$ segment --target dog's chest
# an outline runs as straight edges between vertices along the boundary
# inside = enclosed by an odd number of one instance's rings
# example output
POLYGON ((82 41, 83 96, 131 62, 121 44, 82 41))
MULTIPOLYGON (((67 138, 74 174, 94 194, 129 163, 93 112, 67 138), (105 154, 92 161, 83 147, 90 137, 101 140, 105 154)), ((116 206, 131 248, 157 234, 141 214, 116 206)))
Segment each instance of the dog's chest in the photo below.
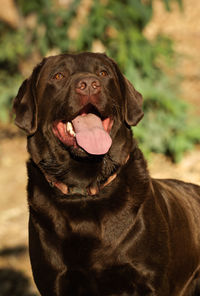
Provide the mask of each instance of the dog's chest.
POLYGON ((102 217, 99 217, 97 213, 95 215, 92 219, 80 219, 79 221, 71 219, 66 219, 66 223, 68 223, 68 229, 70 229, 66 235, 62 240, 64 248, 63 249, 63 255, 66 259, 67 262, 71 262, 74 266, 75 261, 79 265, 86 265, 97 256, 108 257, 111 259, 113 256, 113 250, 117 248, 117 246, 125 240, 128 234, 132 230, 134 223, 134 215, 131 207, 127 206, 122 210, 111 213, 110 211, 102 217))
POLYGON ((121 211, 120 212, 105 216, 102 222, 102 240, 103 240, 105 244, 111 245, 115 245, 117 244, 125 238, 127 234, 133 226, 134 220, 134 216, 132 212, 129 208, 128 208, 121 211))

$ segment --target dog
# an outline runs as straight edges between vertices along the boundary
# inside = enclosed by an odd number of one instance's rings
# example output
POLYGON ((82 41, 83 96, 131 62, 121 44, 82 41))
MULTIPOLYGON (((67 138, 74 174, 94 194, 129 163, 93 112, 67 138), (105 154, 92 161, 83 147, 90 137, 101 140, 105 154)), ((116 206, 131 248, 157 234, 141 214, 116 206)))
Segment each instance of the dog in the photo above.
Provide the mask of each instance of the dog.
POLYGON ((15 124, 27 133, 27 148, 30 155, 27 165, 28 174, 29 236, 29 252, 35 282, 42 296, 109 296, 113 295, 130 296, 196 296, 200 294, 200 186, 171 179, 154 179, 150 177, 146 162, 132 134, 131 127, 136 125, 143 118, 142 103, 142 96, 124 76, 115 62, 104 54, 83 52, 78 54, 63 54, 46 58, 34 68, 31 76, 23 82, 14 101, 15 124))

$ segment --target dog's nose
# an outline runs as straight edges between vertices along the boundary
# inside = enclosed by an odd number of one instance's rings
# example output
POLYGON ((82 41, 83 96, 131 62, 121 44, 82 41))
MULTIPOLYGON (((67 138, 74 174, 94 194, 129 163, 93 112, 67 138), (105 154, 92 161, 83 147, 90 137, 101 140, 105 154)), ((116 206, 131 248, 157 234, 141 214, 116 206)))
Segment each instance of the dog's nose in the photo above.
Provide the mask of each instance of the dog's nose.
POLYGON ((76 85, 76 92, 82 95, 92 95, 97 94, 99 93, 101 89, 101 85, 99 80, 97 78, 93 77, 85 77, 78 81, 78 83, 76 85))

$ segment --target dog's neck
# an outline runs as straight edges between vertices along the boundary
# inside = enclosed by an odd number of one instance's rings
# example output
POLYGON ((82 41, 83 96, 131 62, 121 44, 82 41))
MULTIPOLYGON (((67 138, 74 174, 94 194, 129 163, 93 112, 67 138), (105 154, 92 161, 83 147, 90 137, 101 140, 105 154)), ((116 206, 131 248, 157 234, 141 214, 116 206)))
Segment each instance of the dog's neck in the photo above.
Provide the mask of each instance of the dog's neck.
MULTIPOLYGON (((80 199, 88 197, 100 197, 105 191, 113 192, 120 189, 123 184, 126 194, 128 191, 130 195, 134 197, 134 203, 137 205, 141 204, 143 200, 142 196, 146 196, 151 183, 151 179, 149 175, 145 160, 141 151, 136 147, 131 150, 120 166, 113 165, 112 170, 110 164, 108 172, 102 176, 102 167, 100 167, 96 175, 94 172, 94 178, 89 180, 91 182, 84 182, 85 180, 81 183, 80 178, 83 178, 82 172, 76 177, 79 177, 78 183, 74 181, 75 175, 68 171, 69 175, 62 178, 57 177, 52 172, 50 173, 38 164, 32 159, 27 163, 30 183, 29 186, 34 186, 42 188, 46 188, 49 187, 49 190, 55 191, 56 196, 64 198, 80 198, 80 199)), ((103 172, 105 173, 107 166, 106 164, 103 172)), ((85 171, 83 165, 82 166, 82 171, 85 171)), ((95 163, 95 167, 98 168, 98 167, 95 163)), ((108 158, 106 162, 109 162, 108 158)))
POLYGON ((99 191, 108 185, 117 177, 117 173, 115 173, 108 178, 107 181, 99 186, 90 186, 86 188, 72 187, 68 186, 68 185, 61 182, 55 181, 51 181, 50 177, 47 175, 45 175, 46 179, 49 183, 51 187, 55 187, 61 191, 64 195, 71 195, 78 194, 86 196, 89 195, 95 195, 99 193, 99 191))
MULTIPOLYGON (((56 188, 63 194, 66 195, 70 195, 79 194, 85 196, 90 196, 97 195, 101 190, 112 182, 114 181, 114 180, 117 176, 117 172, 116 172, 108 177, 102 184, 94 186, 94 185, 89 186, 85 188, 79 187, 71 187, 65 183, 53 180, 49 175, 43 172, 46 179, 51 187, 56 188)), ((127 163, 130 157, 130 155, 128 155, 124 163, 124 165, 127 163)))

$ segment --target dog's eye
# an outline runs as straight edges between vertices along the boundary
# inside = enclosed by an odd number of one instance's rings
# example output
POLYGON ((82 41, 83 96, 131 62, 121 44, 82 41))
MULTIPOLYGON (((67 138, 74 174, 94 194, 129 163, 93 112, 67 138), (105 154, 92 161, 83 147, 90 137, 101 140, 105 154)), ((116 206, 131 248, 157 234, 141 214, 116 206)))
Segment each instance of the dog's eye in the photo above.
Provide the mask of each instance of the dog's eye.
POLYGON ((105 70, 103 70, 99 72, 99 76, 103 76, 104 77, 108 75, 108 72, 105 70))
POLYGON ((56 73, 53 77, 53 79, 60 80, 64 78, 64 75, 63 74, 59 72, 60 73, 56 73))

